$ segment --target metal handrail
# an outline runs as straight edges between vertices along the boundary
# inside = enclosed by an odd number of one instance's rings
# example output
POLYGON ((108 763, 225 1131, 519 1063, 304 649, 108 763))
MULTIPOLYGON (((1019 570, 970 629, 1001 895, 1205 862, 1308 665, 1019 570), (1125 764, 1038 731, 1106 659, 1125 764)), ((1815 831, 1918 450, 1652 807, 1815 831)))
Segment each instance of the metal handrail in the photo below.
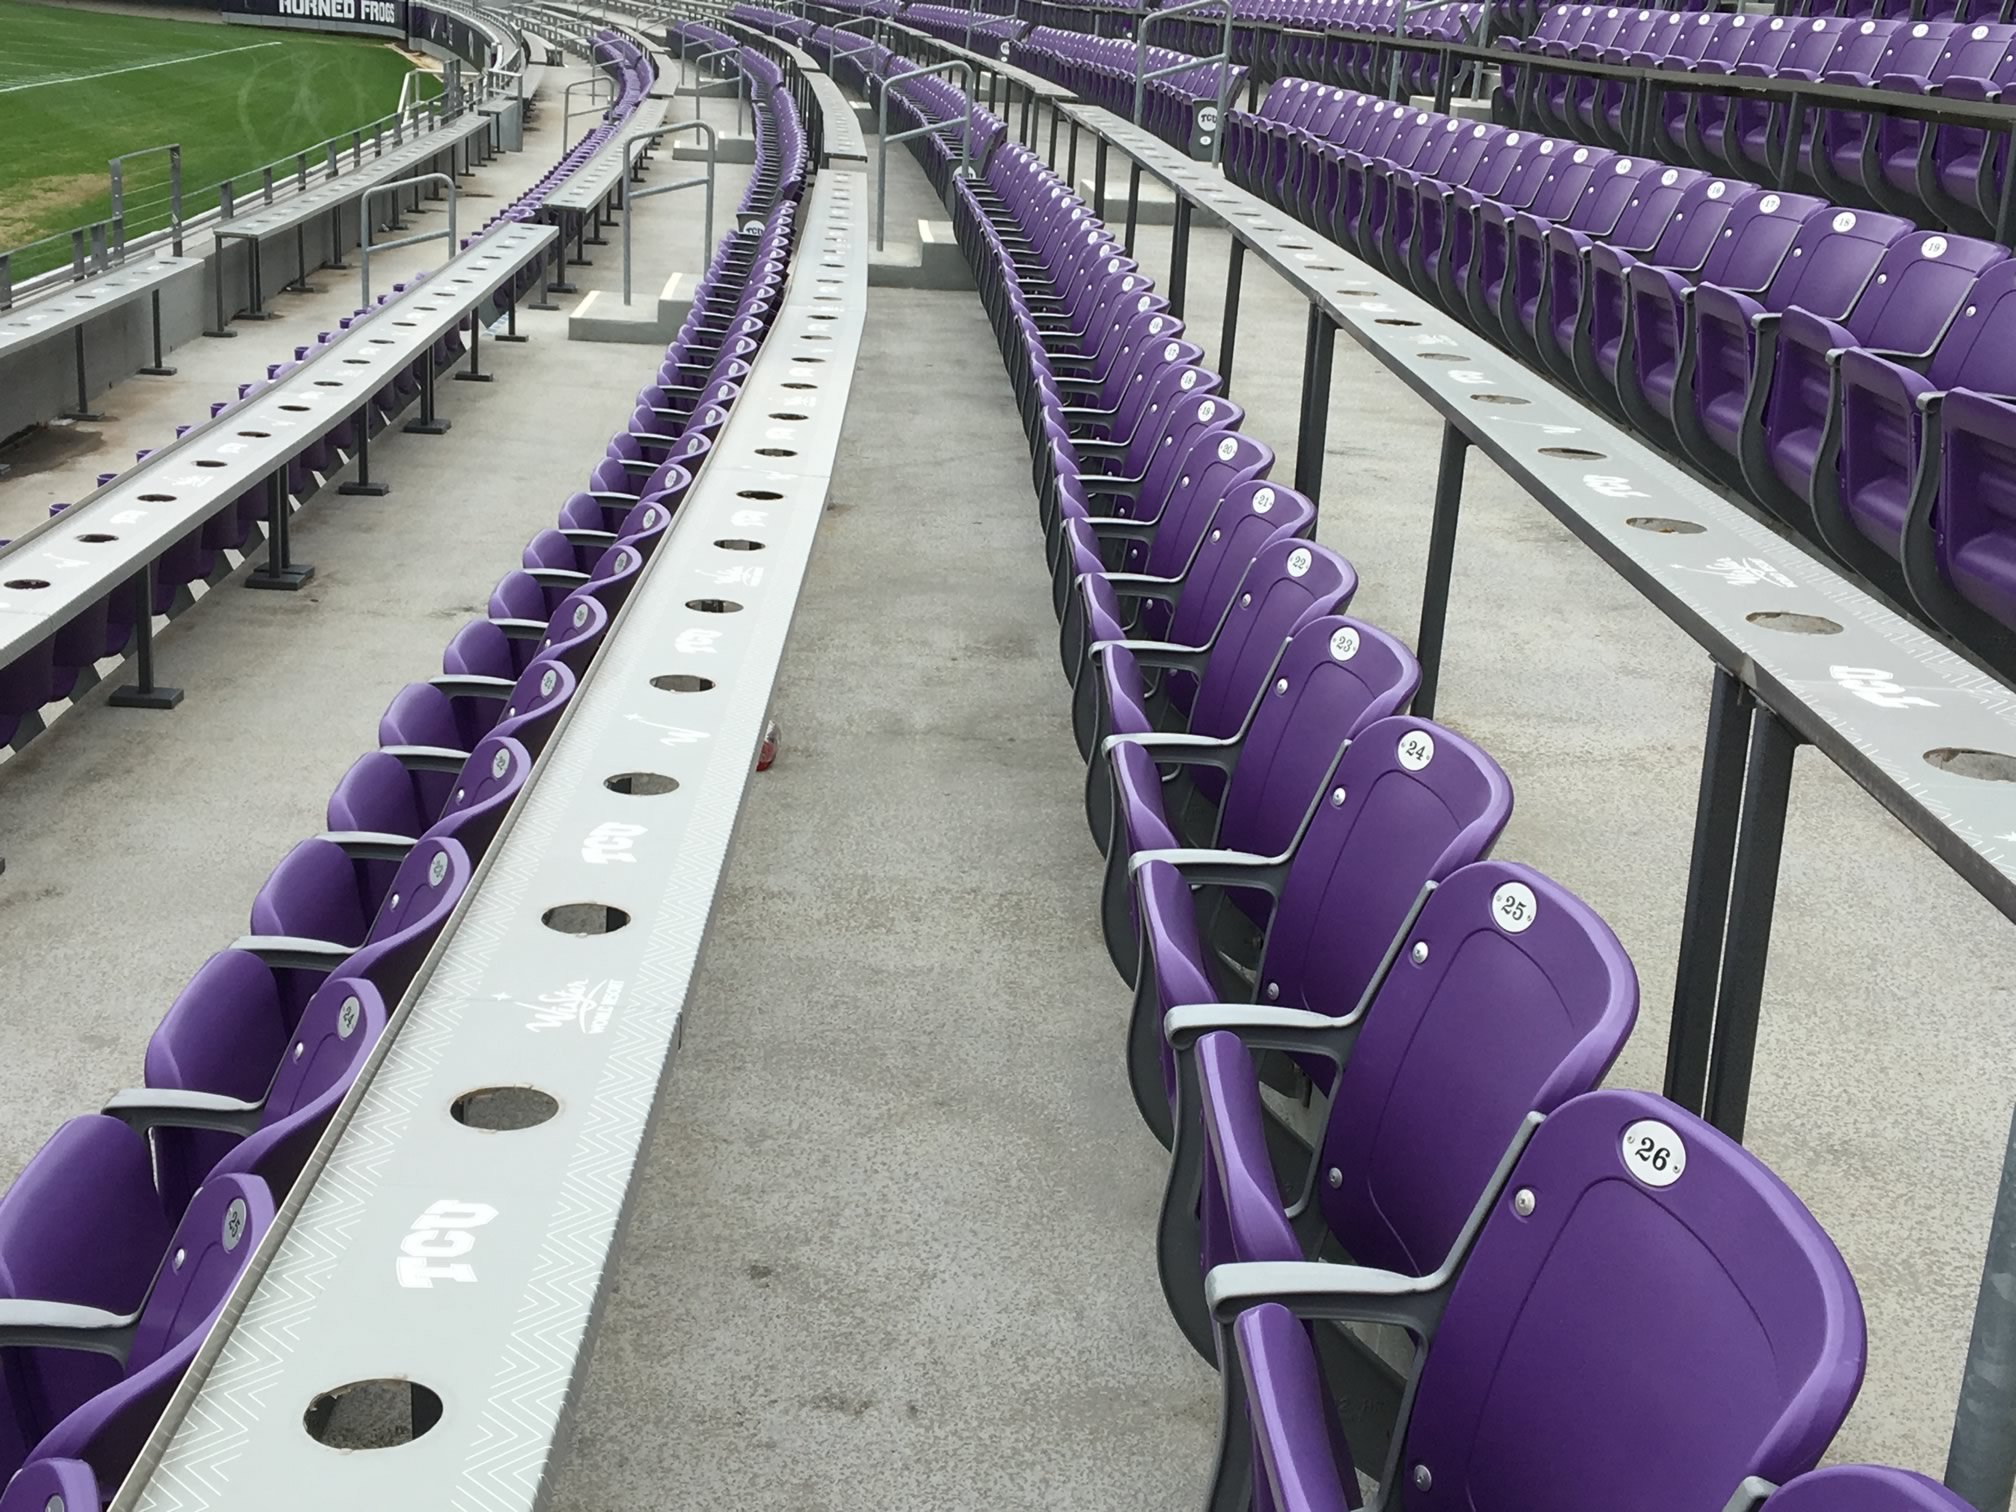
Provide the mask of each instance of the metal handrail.
POLYGON ((599 72, 569 84, 563 90, 563 152, 571 148, 571 122, 576 116, 590 113, 598 103, 606 107, 617 99, 615 79, 608 75, 599 72), (586 88, 590 91, 589 105, 578 109, 572 104, 575 91, 586 88), (594 91, 598 88, 607 89, 606 97, 598 99, 594 91))
POLYGON ((885 76, 878 91, 878 158, 876 224, 876 250, 883 250, 886 213, 887 160, 888 148, 892 141, 899 143, 943 130, 946 126, 961 125, 959 174, 961 178, 969 177, 971 170, 970 148, 975 108, 974 95, 976 76, 972 66, 964 60, 954 59, 924 68, 909 68, 902 73, 885 76), (889 88, 899 81, 955 71, 964 75, 965 114, 927 123, 891 137, 887 131, 889 88))
POLYGON ((624 172, 622 180, 623 238, 623 304, 627 307, 632 301, 632 215, 629 208, 634 200, 703 185, 705 190, 702 257, 703 265, 711 253, 714 243, 715 186, 718 160, 716 132, 710 124, 697 120, 659 126, 630 138, 624 144, 624 172), (639 152, 662 137, 695 131, 704 134, 707 152, 705 173, 664 185, 632 191, 631 175, 639 152))
MULTIPOLYGON (((691 87, 695 104, 695 121, 700 119, 703 107, 703 88, 705 81, 699 75, 700 66, 712 59, 724 56, 733 56, 739 53, 742 44, 733 42, 727 46, 708 50, 692 58, 691 63, 695 71, 695 77, 691 87)), ((734 92, 737 103, 736 118, 738 129, 741 125, 748 84, 746 73, 740 66, 738 57, 734 92)), ((728 81, 718 80, 712 82, 723 83, 728 81)), ((682 66, 687 62, 682 57, 682 66)))
POLYGON ((370 202, 376 196, 386 192, 432 182, 448 185, 448 224, 445 230, 428 231, 393 241, 376 243, 378 250, 389 250, 444 237, 452 245, 448 261, 453 262, 457 237, 456 184, 452 176, 439 173, 427 173, 372 187, 365 192, 360 201, 359 251, 360 255, 361 303, 368 307, 371 301, 370 258, 374 245, 371 236, 370 202))
POLYGON ((828 62, 829 74, 841 58, 849 58, 869 53, 878 47, 887 50, 887 34, 888 18, 879 16, 863 16, 828 28, 831 33, 853 33, 856 28, 863 25, 870 27, 872 35, 864 38, 861 46, 839 50, 832 49, 829 44, 828 62))
POLYGON ((1136 60, 1132 120, 1137 126, 1143 122, 1146 82, 1187 71, 1203 64, 1214 64, 1216 81, 1216 115, 1211 133, 1210 161, 1218 161, 1222 124, 1229 100, 1233 37, 1233 7, 1230 0, 1180 0, 1177 4, 1144 14, 1136 27, 1136 60), (1212 6, 1223 6, 1224 21, 1220 51, 1213 56, 1192 58, 1189 62, 1150 70, 1146 69, 1148 35, 1155 24, 1212 6))

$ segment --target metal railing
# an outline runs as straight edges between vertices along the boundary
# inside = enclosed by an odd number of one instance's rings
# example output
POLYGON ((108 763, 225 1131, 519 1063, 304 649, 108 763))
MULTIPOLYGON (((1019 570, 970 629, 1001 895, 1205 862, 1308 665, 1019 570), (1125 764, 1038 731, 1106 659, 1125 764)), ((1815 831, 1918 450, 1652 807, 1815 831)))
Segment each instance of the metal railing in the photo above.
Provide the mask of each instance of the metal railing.
MULTIPOLYGON (((128 255, 166 243, 178 253, 188 232, 233 217, 250 194, 270 204, 289 178, 298 190, 307 187, 311 165, 326 166, 326 177, 336 177, 346 154, 353 169, 416 136, 443 128, 493 96, 487 83, 481 92, 465 91, 462 109, 450 114, 441 100, 407 101, 388 115, 202 189, 190 189, 181 182, 178 145, 171 157, 171 184, 168 196, 136 205, 126 201, 123 166, 125 160, 171 150, 167 147, 143 149, 107 161, 114 202, 105 217, 0 250, 0 313, 12 307, 16 296, 67 282, 80 282, 120 266, 128 255), (166 206, 166 214, 157 226, 135 221, 139 213, 166 206)), ((415 70, 408 78, 433 76, 426 70, 415 70)))
POLYGON ((623 145, 625 171, 622 178, 623 252, 622 301, 627 308, 632 300, 632 202, 645 198, 704 185, 705 195, 702 253, 703 267, 712 253, 717 162, 717 139, 712 125, 696 120, 664 125, 629 138, 623 145), (632 189, 632 177, 638 157, 653 143, 668 135, 698 132, 706 138, 705 174, 643 189, 632 189))
POLYGON ((563 153, 572 147, 571 122, 578 116, 592 113, 598 105, 605 110, 617 100, 616 80, 609 75, 599 72, 586 78, 568 84, 563 91, 563 153), (578 108, 574 103, 575 92, 584 89, 589 92, 589 104, 578 108), (606 91, 598 96, 597 90, 606 91))
POLYGON ((878 161, 876 211, 876 251, 884 248, 888 148, 892 142, 900 143, 941 131, 950 126, 960 126, 958 174, 962 179, 971 175, 971 138, 973 129, 975 76, 972 66, 964 60, 955 59, 923 68, 910 68, 882 79, 878 91, 878 161), (890 89, 898 82, 955 71, 964 76, 964 114, 930 121, 891 137, 888 132, 888 102, 890 89))
POLYGON ((1215 112, 1206 131, 1209 162, 1219 160, 1223 121, 1229 99, 1232 62, 1233 18, 1231 0, 1182 0, 1178 3, 1143 15, 1136 28, 1136 54, 1132 120, 1138 126, 1143 122, 1146 83, 1189 71, 1203 65, 1213 65, 1216 80, 1215 112), (1154 25, 1214 6, 1223 9, 1224 19, 1219 53, 1204 57, 1187 57, 1185 62, 1147 69, 1148 36, 1154 25))
POLYGON ((373 250, 385 251, 437 239, 446 239, 450 246, 450 256, 443 262, 453 262, 457 240, 457 187, 453 176, 440 173, 426 173, 374 186, 367 190, 360 201, 359 257, 360 267, 361 304, 368 307, 371 302, 370 258, 373 250), (379 195, 429 183, 444 184, 448 187, 447 224, 445 230, 427 231, 393 241, 373 243, 370 202, 379 195))

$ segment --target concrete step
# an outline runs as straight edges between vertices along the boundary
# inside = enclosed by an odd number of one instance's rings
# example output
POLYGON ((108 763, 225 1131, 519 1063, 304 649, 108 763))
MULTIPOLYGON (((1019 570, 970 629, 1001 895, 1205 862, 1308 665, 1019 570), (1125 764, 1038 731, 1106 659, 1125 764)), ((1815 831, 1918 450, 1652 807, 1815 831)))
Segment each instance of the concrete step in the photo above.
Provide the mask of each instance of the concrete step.
MULTIPOLYGON (((1176 198, 1173 191, 1144 171, 1139 192, 1137 224, 1160 226, 1173 224, 1176 198)), ((1128 175, 1125 159, 1116 156, 1109 158, 1106 188, 1105 219, 1111 226, 1124 226, 1126 218, 1128 175)), ((1218 225, 1219 218, 1201 205, 1193 209, 1191 225, 1195 228, 1218 225)), ((1094 200, 1094 178, 1090 173, 1080 175, 1078 191, 1089 206, 1094 200)))
POLYGON ((691 293, 681 287, 695 280, 692 274, 674 273, 656 298, 634 296, 630 306, 622 304, 620 293, 600 290, 590 292, 568 315, 568 338, 577 341, 667 346, 673 340, 691 308, 691 293))
POLYGON ((884 251, 870 251, 869 286, 933 290, 972 290, 975 286, 963 252, 958 245, 950 221, 918 220, 916 241, 894 241, 884 251))

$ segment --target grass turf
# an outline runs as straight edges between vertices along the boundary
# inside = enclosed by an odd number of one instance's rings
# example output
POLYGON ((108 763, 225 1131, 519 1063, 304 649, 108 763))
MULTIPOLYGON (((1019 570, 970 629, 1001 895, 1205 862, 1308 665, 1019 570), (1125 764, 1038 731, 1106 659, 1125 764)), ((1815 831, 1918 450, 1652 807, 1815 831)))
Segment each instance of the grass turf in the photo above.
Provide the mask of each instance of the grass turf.
MULTIPOLYGON (((104 216, 109 212, 108 158, 170 141, 181 143, 185 215, 216 203, 216 184, 392 113, 411 62, 382 41, 134 16, 0 0, 0 251, 104 216)), ((166 223, 167 159, 164 153, 125 165, 128 237, 166 223)), ((15 279, 69 259, 68 243, 15 259, 15 279)), ((236 186, 241 202, 257 179, 236 186)))

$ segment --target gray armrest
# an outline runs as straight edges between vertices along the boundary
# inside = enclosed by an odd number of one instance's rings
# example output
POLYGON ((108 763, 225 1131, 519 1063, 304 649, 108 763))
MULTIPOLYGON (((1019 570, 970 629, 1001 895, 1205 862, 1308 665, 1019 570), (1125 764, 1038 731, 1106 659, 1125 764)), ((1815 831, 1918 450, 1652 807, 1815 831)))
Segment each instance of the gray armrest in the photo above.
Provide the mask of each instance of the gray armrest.
POLYGON ((1738 1487, 1725 1507, 1724 1512, 1755 1512, 1777 1488, 1775 1484, 1761 1477, 1752 1476, 1745 1479, 1738 1487))
POLYGON ((120 1092, 106 1103, 102 1111, 141 1133, 156 1127, 184 1127, 247 1135, 258 1129, 264 1106, 216 1094, 178 1089, 133 1088, 120 1092))
POLYGON ((589 582, 591 574, 579 570, 547 567, 523 568, 526 574, 542 587, 551 588, 573 588, 589 582))
POLYGON ((0 1347, 42 1347, 71 1349, 99 1353, 124 1361, 129 1354, 138 1316, 123 1316, 91 1307, 32 1300, 0 1299, 0 1347))
POLYGON ((443 674, 429 679, 429 685, 439 690, 449 697, 472 697, 489 698, 501 701, 507 699, 516 684, 512 679, 475 674, 443 674))
POLYGON ((1151 598, 1174 604, 1180 601, 1186 580, 1181 578, 1158 577, 1150 574, 1126 572, 1109 572, 1102 575, 1107 584, 1122 598, 1151 598))
POLYGON ((1224 1031, 1235 1033, 1249 1049, 1275 1049, 1283 1052, 1317 1054, 1342 1067, 1364 1019, 1361 1012, 1342 1019, 1307 1010, 1255 1004, 1218 1003, 1177 1006, 1164 1016, 1164 1035, 1176 1049, 1186 1049, 1205 1033, 1224 1031))
POLYGON ((1210 766, 1229 774, 1237 763, 1241 747, 1239 738, 1224 739, 1217 737, 1175 732, 1122 733, 1107 737, 1102 748, 1110 754, 1118 747, 1129 745, 1139 747, 1158 765, 1199 765, 1210 766))
POLYGON ((1421 1338, 1432 1336, 1447 1300, 1449 1281, 1438 1272, 1425 1277, 1410 1277, 1379 1269, 1314 1261, 1292 1262, 1239 1262, 1215 1266, 1206 1278, 1207 1301, 1214 1317, 1226 1322, 1248 1308, 1270 1301, 1285 1306, 1299 1317, 1399 1325, 1421 1338))
POLYGON ((492 618, 491 623, 501 630, 507 639, 536 641, 545 638, 550 628, 549 622, 526 618, 492 618))
POLYGON ((287 936, 245 935, 232 942, 231 949, 252 954, 270 967, 330 972, 354 954, 356 948, 323 941, 287 936))
POLYGON ((345 831, 325 831, 318 838, 339 846, 351 860, 402 862, 417 842, 415 838, 387 832, 345 831))
POLYGON ((381 746, 381 752, 393 756, 408 771, 433 772, 458 774, 466 763, 469 753, 454 748, 412 745, 381 746))
POLYGON ((1210 648, 1186 646, 1171 642, 1124 639, 1094 642, 1087 653, 1096 657, 1109 648, 1127 649, 1142 666, 1202 672, 1210 653, 1210 648))
POLYGON ((561 535, 573 546, 597 546, 604 547, 614 544, 617 538, 614 531, 584 528, 567 528, 560 531, 561 535))
POLYGON ((1128 872, 1130 879, 1152 861, 1175 866, 1185 882, 1198 886, 1251 887, 1266 891, 1278 899, 1289 865, 1285 857, 1265 857, 1238 851, 1192 848, 1137 851, 1129 860, 1128 872))

